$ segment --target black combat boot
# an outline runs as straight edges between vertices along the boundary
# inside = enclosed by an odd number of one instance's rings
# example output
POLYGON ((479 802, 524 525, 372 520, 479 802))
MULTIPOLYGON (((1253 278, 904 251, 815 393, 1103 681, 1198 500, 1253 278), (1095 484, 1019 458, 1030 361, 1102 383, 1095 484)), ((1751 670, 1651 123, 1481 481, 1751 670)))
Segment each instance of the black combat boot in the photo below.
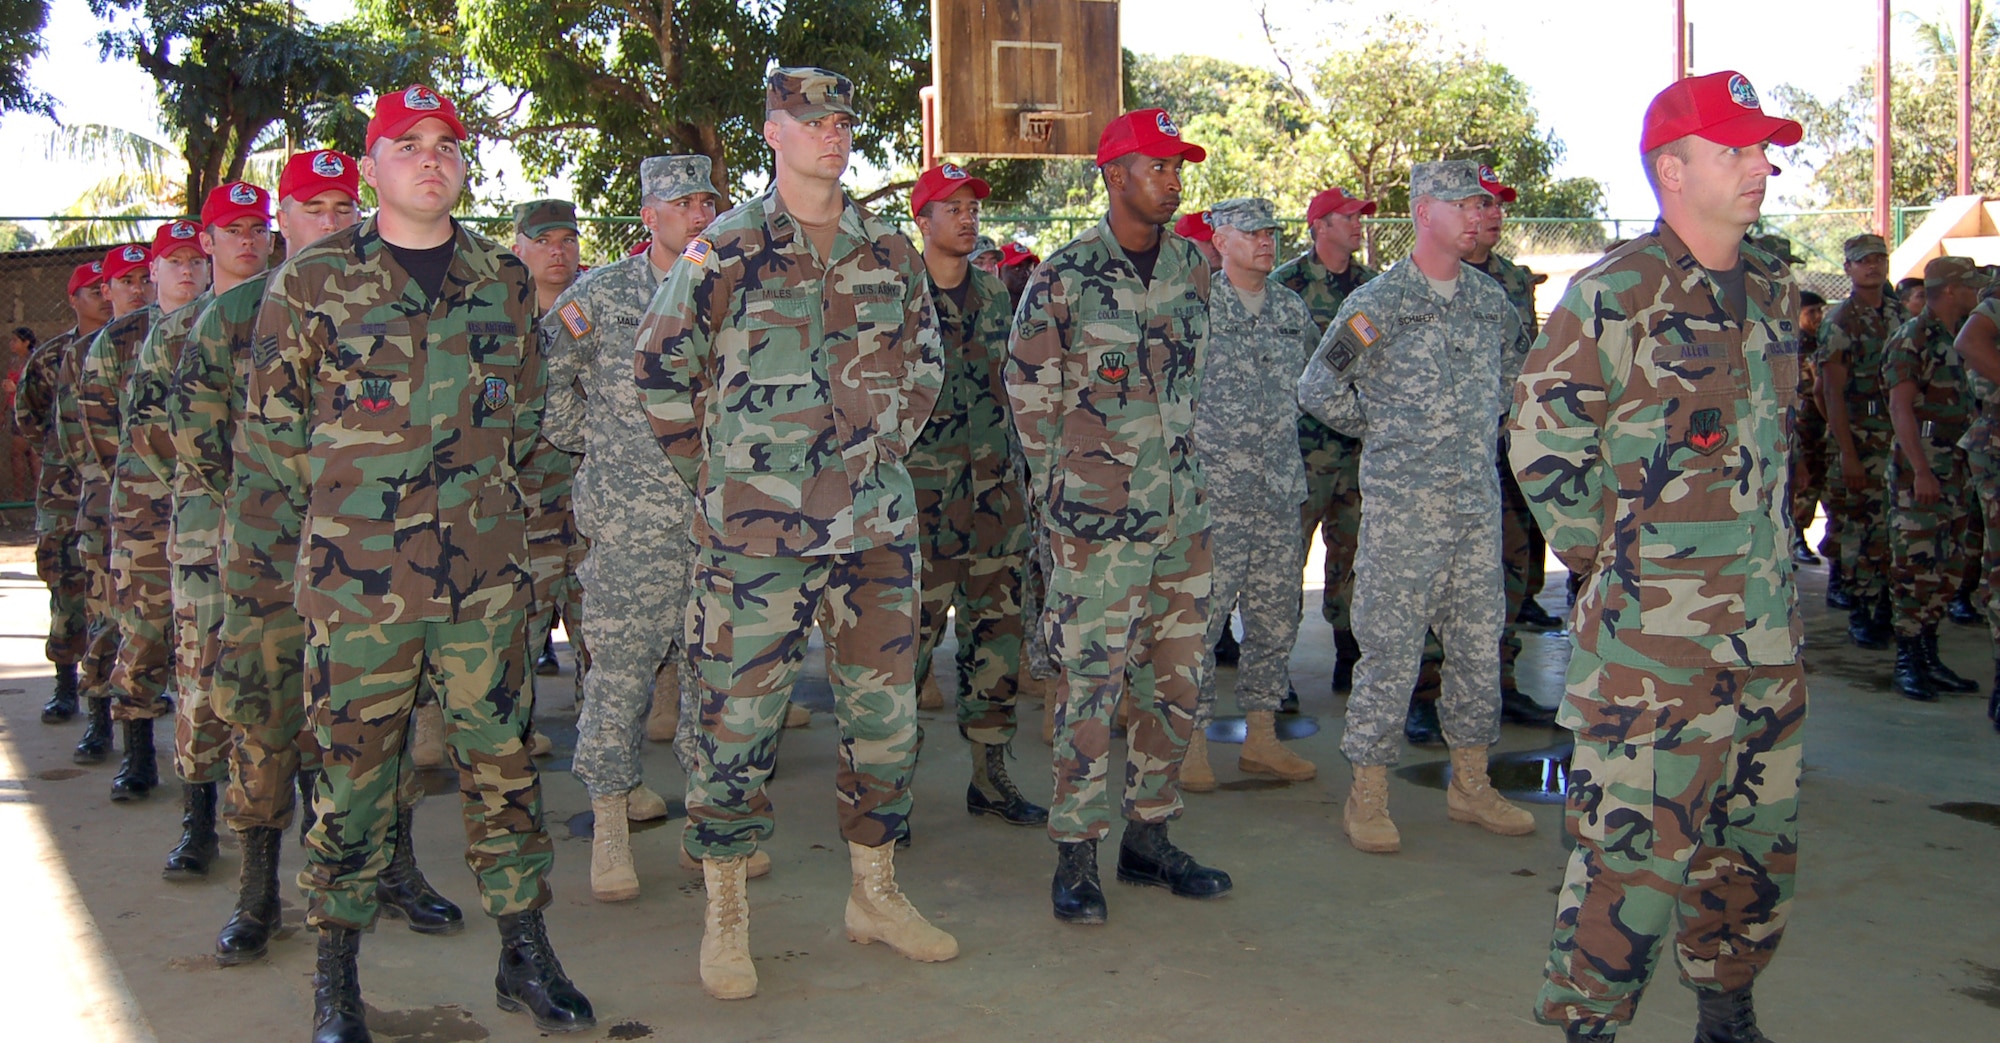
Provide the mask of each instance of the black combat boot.
MULTIPOLYGON (((1506 686, 1501 691, 1501 718, 1503 722, 1538 727, 1547 727, 1553 725, 1556 718, 1556 710, 1542 705, 1512 686, 1506 686)), ((1434 705, 1431 712, 1435 715, 1434 705)))
POLYGON ((423 875, 415 860, 412 839, 412 808, 402 807, 398 809, 390 861, 378 877, 377 898, 382 913, 393 919, 405 919, 413 932, 440 935, 455 933, 464 927, 461 909, 434 890, 423 875))
POLYGON ((1870 650, 1882 650, 1888 647, 1887 638, 1876 628, 1872 606, 1856 605, 1850 612, 1850 622, 1848 628, 1849 639, 1859 648, 1870 650))
POLYGON ((1170 841, 1166 822, 1148 823, 1128 821, 1121 842, 1116 877, 1123 883, 1167 887, 1177 896, 1195 898, 1212 898, 1227 894, 1234 885, 1226 872, 1202 866, 1170 841))
POLYGON ((256 961, 266 954, 269 941, 280 925, 281 909, 277 877, 278 855, 283 836, 282 829, 258 826, 241 831, 239 835, 243 859, 240 871, 240 888, 235 911, 216 938, 216 960, 225 967, 256 961))
POLYGON ((50 724, 67 722, 74 717, 78 709, 78 671, 75 664, 57 664, 55 671, 55 681, 53 694, 41 711, 41 722, 50 724))
POLYGON ((170 880, 185 880, 206 878, 211 863, 218 857, 219 845, 216 829, 217 807, 217 783, 184 783, 183 836, 167 857, 162 876, 170 880))
POLYGON ((317 821, 317 816, 314 802, 316 785, 321 775, 321 770, 300 768, 297 772, 295 780, 298 794, 299 827, 298 840, 301 847, 306 846, 308 836, 317 821))
POLYGON ((534 663, 534 673, 540 676, 557 676, 560 672, 560 663, 551 643, 545 645, 541 654, 534 663))
POLYGON ((1806 566, 1821 564, 1821 558, 1813 552, 1812 548, 1808 545, 1802 533, 1795 532, 1791 550, 1792 559, 1799 565, 1806 566))
POLYGON ((1098 841, 1058 842, 1058 862, 1051 888, 1054 917, 1064 922, 1082 924, 1101 924, 1107 921, 1107 908, 1098 873, 1097 860, 1098 841))
POLYGON ((1960 590, 1947 606, 1947 616, 1953 623, 1964 626, 1978 625, 1982 620, 1982 614, 1973 606, 1969 590, 1960 590))
POLYGON ((1747 986, 1741 989, 1728 992, 1697 990, 1698 1004, 1698 1021, 1694 1043, 1771 1043, 1758 1028, 1752 1002, 1751 989, 1747 986))
POLYGON ((311 1043, 372 1043, 372 1037, 367 1028, 358 979, 357 962, 360 932, 350 928, 328 926, 319 928, 316 971, 314 976, 315 1028, 311 1043))
POLYGON ((1518 625, 1539 631, 1550 631, 1562 628, 1562 620, 1546 611, 1535 598, 1523 598, 1521 606, 1516 615, 1515 621, 1518 625))
POLYGON ((1614 1039, 1615 1025, 1607 1022, 1575 1022, 1565 1025, 1565 1043, 1609 1043, 1614 1039))
POLYGON ((101 764, 108 756, 112 743, 109 700, 102 698, 89 698, 85 700, 87 720, 86 729, 73 751, 72 761, 79 764, 101 764))
POLYGON ((1437 746, 1444 742, 1435 701, 1423 700, 1412 697, 1407 710, 1404 731, 1406 741, 1416 746, 1437 746))
POLYGON ((145 798, 159 782, 153 735, 154 720, 148 718, 125 721, 125 750, 120 769, 112 781, 110 799, 116 802, 126 802, 145 798))
POLYGON ((1222 634, 1214 649, 1215 661, 1218 666, 1235 666, 1239 664, 1241 649, 1231 627, 1225 626, 1222 634))
POLYGON ((501 916, 498 920, 502 943, 495 983, 497 1006, 512 1013, 527 1008, 538 1028, 554 1033, 587 1030, 595 1026, 591 1004, 566 976, 547 936, 541 911, 501 916))
POLYGON ((1288 681, 1287 693, 1281 699, 1277 712, 1283 714, 1296 714, 1300 712, 1300 699, 1295 687, 1288 681))
POLYGON ((977 815, 993 815, 1012 825, 1029 826, 1047 824, 1048 810, 1029 802, 1010 779, 1005 766, 1006 746, 974 742, 972 746, 973 772, 967 791, 966 806, 969 813, 977 815))
POLYGON ((1358 644, 1351 630, 1335 630, 1336 660, 1333 672, 1331 690, 1338 695, 1351 691, 1353 671, 1360 657, 1358 644))
POLYGON ((2000 660, 1996 660, 1994 688, 1989 696, 1989 704, 1987 710, 1987 717, 1995 722, 1996 729, 2000 729, 2000 660))
POLYGON ((1856 605, 1854 598, 1845 588, 1843 567, 1839 560, 1829 557, 1829 565, 1826 604, 1829 609, 1847 611, 1853 610, 1856 605))
POLYGON ((1921 636, 1905 637, 1899 634, 1896 639, 1897 652, 1893 672, 1893 687, 1896 692, 1912 700, 1929 702, 1936 701, 1939 696, 1925 667, 1921 636))
POLYGON ((1922 632, 1922 646, 1926 668, 1934 688, 1944 693, 1969 694, 1978 691, 1977 683, 1955 673, 1941 660, 1938 649, 1938 629, 1933 624, 1922 632))

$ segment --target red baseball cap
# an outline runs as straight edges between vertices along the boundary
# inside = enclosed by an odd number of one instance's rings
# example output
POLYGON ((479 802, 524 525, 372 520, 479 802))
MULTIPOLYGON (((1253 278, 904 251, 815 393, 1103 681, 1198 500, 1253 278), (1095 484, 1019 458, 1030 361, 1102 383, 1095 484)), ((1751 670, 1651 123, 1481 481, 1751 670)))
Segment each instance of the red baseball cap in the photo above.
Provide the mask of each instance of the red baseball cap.
POLYGON ((266 191, 246 182, 238 181, 218 186, 209 193, 201 208, 201 222, 204 227, 226 226, 243 217, 253 217, 266 222, 270 220, 270 197, 266 191))
POLYGON ((295 154, 289 158, 279 179, 278 198, 308 201, 330 190, 341 191, 358 202, 359 177, 357 164, 353 158, 337 150, 317 150, 295 154))
POLYGON ((179 219, 162 224, 156 231, 147 260, 156 260, 183 248, 194 250, 204 257, 208 256, 207 251, 202 248, 198 235, 202 226, 193 220, 179 219))
POLYGON ((1176 234, 1191 240, 1205 242, 1212 241, 1214 232, 1208 220, 1208 214, 1206 210, 1187 213, 1176 221, 1173 230, 1176 234))
POLYGON ((1372 201, 1363 200, 1347 195, 1342 188, 1335 186, 1318 193, 1310 200, 1306 214, 1308 221, 1316 220, 1330 213, 1372 215, 1377 212, 1377 204, 1372 201))
POLYGON ((1010 241, 1002 245, 999 266, 1006 267, 1021 264, 1036 264, 1040 262, 1039 256, 1016 242, 1010 241))
POLYGON ((73 296, 81 290, 104 281, 104 261, 94 261, 77 265, 68 282, 67 294, 73 296))
POLYGON ((144 267, 150 258, 146 246, 138 244, 126 244, 112 247, 101 262, 101 274, 105 281, 115 280, 135 269, 144 267))
POLYGON ((1112 120, 1101 133, 1096 155, 1096 164, 1101 167, 1111 161, 1135 152, 1156 158, 1183 156, 1187 161, 1199 163, 1206 159, 1206 151, 1203 147, 1181 140, 1179 127, 1164 109, 1148 108, 1125 113, 1112 120))
POLYGON ((404 89, 379 97, 375 111, 366 128, 364 151, 371 151, 374 144, 382 137, 394 138, 399 137, 424 119, 435 118, 445 123, 461 141, 468 135, 450 99, 427 86, 413 85, 404 89))
POLYGON ((1743 147, 1768 141, 1782 147, 1796 145, 1804 136, 1800 123, 1767 115, 1762 111, 1759 96, 1746 77, 1730 69, 1702 76, 1682 79, 1655 95, 1646 112, 1640 147, 1642 153, 1692 134, 1724 146, 1743 147))
POLYGON ((975 199, 983 200, 991 195, 991 187, 987 182, 971 175, 956 164, 945 163, 923 172, 912 190, 910 204, 912 216, 917 216, 928 203, 948 197, 963 187, 971 187, 975 199))
POLYGON ((1490 166, 1482 164, 1478 171, 1478 177, 1481 188, 1500 203, 1514 203, 1519 195, 1516 190, 1501 183, 1496 174, 1490 166))
POLYGON ((652 239, 649 237, 642 240, 635 244, 627 251, 626 256, 629 257, 636 256, 649 250, 652 244, 652 239))

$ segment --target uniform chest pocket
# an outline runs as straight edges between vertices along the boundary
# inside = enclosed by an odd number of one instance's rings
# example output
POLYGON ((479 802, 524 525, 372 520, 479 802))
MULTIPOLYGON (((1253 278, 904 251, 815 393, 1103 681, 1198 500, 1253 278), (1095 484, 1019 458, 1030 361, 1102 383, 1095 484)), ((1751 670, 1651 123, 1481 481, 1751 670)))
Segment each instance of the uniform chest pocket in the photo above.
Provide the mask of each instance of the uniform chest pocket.
POLYGON ((413 394, 412 375, 416 341, 406 319, 382 323, 355 323, 338 328, 334 345, 325 357, 324 382, 329 386, 331 407, 342 426, 363 430, 397 430, 407 426, 413 394))
POLYGON ((857 326, 856 331, 857 355, 864 356, 896 352, 902 342, 906 311, 900 300, 883 298, 861 300, 856 303, 857 326))
POLYGON ((814 361, 817 345, 812 342, 811 327, 817 304, 807 297, 765 299, 747 303, 740 326, 747 339, 743 364, 751 382, 758 384, 800 385, 813 383, 814 361))

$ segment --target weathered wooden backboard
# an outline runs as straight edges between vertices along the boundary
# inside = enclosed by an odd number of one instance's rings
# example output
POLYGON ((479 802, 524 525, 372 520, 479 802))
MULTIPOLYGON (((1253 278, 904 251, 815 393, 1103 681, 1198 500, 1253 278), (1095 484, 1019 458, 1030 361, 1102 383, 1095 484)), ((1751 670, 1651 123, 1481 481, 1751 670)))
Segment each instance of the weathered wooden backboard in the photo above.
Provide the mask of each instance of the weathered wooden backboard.
POLYGON ((1103 127, 1122 110, 1122 53, 1119 42, 1119 0, 933 0, 933 62, 937 101, 937 148, 940 155, 993 158, 1091 157, 1103 127))

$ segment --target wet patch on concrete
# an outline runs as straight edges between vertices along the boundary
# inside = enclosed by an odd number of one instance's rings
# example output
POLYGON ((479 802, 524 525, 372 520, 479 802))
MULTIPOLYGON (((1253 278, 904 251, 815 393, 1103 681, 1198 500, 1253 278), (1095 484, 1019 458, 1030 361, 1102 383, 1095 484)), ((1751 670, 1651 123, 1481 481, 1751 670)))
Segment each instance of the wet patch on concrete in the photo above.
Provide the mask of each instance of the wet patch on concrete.
POLYGON ((166 963, 167 969, 188 972, 201 972, 218 970, 221 966, 213 954, 205 953, 170 957, 166 963))
POLYGON ((810 956, 810 953, 805 951, 786 950, 780 953, 768 955, 753 955, 753 961, 762 962, 789 962, 810 956))
POLYGON ((405 1043, 475 1043, 489 1038, 490 1034, 486 1028, 475 1020, 467 1009, 451 1004, 433 1007, 391 1011, 383 1011, 367 1003, 365 1016, 372 1035, 405 1043))
POLYGON ((1292 784, 1284 780, 1267 778, 1246 778, 1218 784, 1218 790, 1233 792, 1258 791, 1289 788, 1292 784))
MULTIPOLYGON (((1282 741, 1302 739, 1318 733, 1321 729, 1316 716, 1300 714, 1281 714, 1276 717, 1275 730, 1277 737, 1282 741)), ((1210 742, 1230 744, 1240 744, 1244 742, 1247 726, 1245 718, 1240 715, 1216 716, 1205 731, 1210 742)))
POLYGON ((1510 874, 1517 877, 1533 877, 1539 874, 1530 869, 1523 868, 1514 871, 1510 874))
POLYGON ((1994 1008, 2000 1008, 2000 970, 1967 961, 1966 966, 1982 981, 1955 989, 1958 993, 1994 1008))
MULTIPOLYGON (((668 815, 663 818, 628 823, 628 832, 639 833, 662 827, 673 821, 687 817, 684 802, 677 800, 668 800, 668 815)), ((589 840, 594 837, 594 812, 584 811, 564 820, 570 839, 589 840)))
POLYGON ((418 768, 415 773, 420 786, 425 796, 437 796, 456 793, 458 789, 458 776, 455 770, 447 765, 438 767, 418 768))
POLYGON ((654 1030, 649 1026, 643 1023, 635 1021, 628 1021, 611 1026, 607 1031, 606 1038, 610 1040, 621 1041, 649 1038, 653 1036, 654 1030))
POLYGON ((678 892, 685 897, 701 897, 706 900, 705 882, 702 878, 683 882, 677 888, 678 892))
POLYGON ((41 781, 63 781, 88 774, 84 769, 76 768, 51 768, 38 771, 33 773, 32 777, 41 781))
POLYGON ((1935 810, 1977 822, 2000 828, 2000 804, 1984 802, 1946 802, 1930 806, 1935 810))
MULTIPOLYGON (((1493 755, 1489 762, 1489 776, 1494 787, 1511 800, 1536 804, 1561 805, 1565 802, 1571 744, 1566 743, 1541 749, 1493 755)), ((1403 780, 1429 788, 1444 789, 1449 783, 1449 760, 1437 760, 1398 769, 1395 774, 1403 780)))

